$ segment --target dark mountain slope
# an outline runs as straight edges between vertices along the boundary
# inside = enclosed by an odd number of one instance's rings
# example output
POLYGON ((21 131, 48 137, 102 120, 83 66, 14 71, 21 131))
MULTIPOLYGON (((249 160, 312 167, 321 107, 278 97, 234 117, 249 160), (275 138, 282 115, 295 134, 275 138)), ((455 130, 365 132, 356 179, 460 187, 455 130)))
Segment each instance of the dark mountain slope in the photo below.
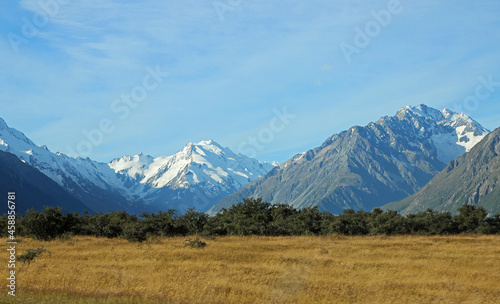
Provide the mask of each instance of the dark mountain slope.
POLYGON ((400 211, 403 214, 415 213, 425 211, 428 207, 440 211, 448 211, 456 213, 457 208, 465 204, 470 204, 484 207, 491 214, 500 213, 500 129, 496 129, 486 137, 469 152, 449 163, 447 167, 438 175, 428 183, 425 187, 415 194, 401 201, 391 203, 384 206, 383 209, 400 211))
POLYGON ((81 212, 85 210, 92 212, 90 208, 77 199, 72 196, 51 179, 36 169, 18 159, 15 155, 5 152, 0 151, 0 194, 5 197, 5 202, 0 209, 0 213, 3 214, 7 212, 7 192, 16 192, 16 212, 24 214, 28 209, 33 208, 40 211, 45 206, 58 206, 63 207, 65 212, 81 212))

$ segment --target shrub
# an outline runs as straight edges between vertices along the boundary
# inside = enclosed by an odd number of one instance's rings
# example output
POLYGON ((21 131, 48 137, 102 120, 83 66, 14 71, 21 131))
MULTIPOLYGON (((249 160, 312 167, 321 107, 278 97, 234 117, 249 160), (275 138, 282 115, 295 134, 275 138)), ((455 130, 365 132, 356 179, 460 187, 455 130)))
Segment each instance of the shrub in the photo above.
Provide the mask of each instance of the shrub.
POLYGON ((452 217, 450 212, 444 212, 440 213, 431 209, 427 209, 427 211, 416 214, 411 214, 406 217, 406 221, 409 233, 413 234, 428 235, 443 235, 452 234, 456 233, 456 225, 452 217))
POLYGON ((22 230, 24 234, 35 239, 48 241, 53 239, 63 234, 65 229, 65 221, 62 213, 61 208, 50 208, 46 207, 42 212, 35 211, 32 209, 27 212, 26 216, 23 217, 21 223, 22 230))
POLYGON ((367 235, 369 232, 368 221, 368 217, 367 213, 361 210, 357 211, 357 212, 351 209, 346 209, 348 210, 344 210, 344 213, 334 218, 334 221, 330 225, 329 229, 331 234, 332 233, 348 235, 367 235))
POLYGON ((4 216, 0 216, 0 237, 8 237, 8 229, 7 229, 9 225, 8 224, 8 218, 7 214, 2 215, 4 216))
POLYGON ((370 234, 375 235, 388 235, 403 234, 407 232, 405 223, 405 219, 395 211, 388 211, 385 213, 379 208, 375 208, 370 214, 368 225, 370 230, 370 234))
POLYGON ((132 222, 127 224, 126 224, 124 228, 123 229, 122 237, 130 242, 142 242, 146 240, 147 238, 147 234, 145 229, 141 223, 137 222, 132 222))
POLYGON ((199 239, 201 238, 197 237, 193 240, 188 238, 188 239, 185 240, 185 244, 186 248, 188 246, 192 248, 204 248, 207 244, 207 243, 199 239))
POLYGON ((149 235, 153 235, 170 236, 180 235, 179 230, 175 222, 177 218, 176 211, 171 209, 165 212, 159 211, 158 214, 150 213, 144 213, 140 216, 144 218, 142 221, 146 231, 149 235))
POLYGON ((268 202, 263 202, 261 198, 251 198, 249 199, 245 199, 241 202, 233 206, 229 209, 223 209, 209 225, 212 226, 211 230, 216 234, 241 235, 265 235, 267 232, 267 228, 271 220, 271 206, 268 202))
POLYGON ((321 231, 321 224, 323 216, 318 207, 308 207, 304 208, 299 211, 290 219, 292 224, 292 230, 294 235, 318 235, 321 231))
POLYGON ((486 220, 488 213, 484 208, 480 207, 476 208, 476 206, 470 205, 464 205, 458 209, 459 214, 454 217, 454 220, 458 226, 458 232, 475 233, 484 228, 486 224, 486 220))
POLYGON ((71 232, 65 232, 61 234, 56 238, 59 240, 63 241, 67 241, 71 239, 73 235, 71 232))
POLYGON ((295 232, 294 224, 295 224, 294 220, 299 212, 299 211, 291 206, 283 204, 276 204, 271 207, 270 213, 272 219, 267 228, 267 234, 276 236, 281 235, 293 235, 295 232))
POLYGON ((99 237, 104 237, 113 238, 118 237, 123 235, 124 229, 129 223, 133 223, 139 221, 135 215, 130 215, 124 211, 119 211, 117 212, 112 212, 105 214, 103 214, 100 212, 94 215, 84 214, 81 221, 80 233, 86 235, 91 235, 99 237))
POLYGON ((36 257, 46 252, 48 252, 50 256, 51 253, 43 247, 39 247, 41 248, 29 249, 24 253, 16 257, 16 259, 24 263, 27 262, 28 262, 29 265, 34 259, 36 257))
POLYGON ((479 233, 492 234, 500 234, 500 213, 496 213, 493 217, 486 218, 486 226, 482 227, 483 228, 478 229, 479 233))
POLYGON ((186 235, 190 235, 199 234, 203 232, 204 228, 208 221, 208 215, 202 212, 197 212, 194 208, 190 208, 188 211, 177 219, 178 224, 177 225, 180 231, 184 232, 186 235))

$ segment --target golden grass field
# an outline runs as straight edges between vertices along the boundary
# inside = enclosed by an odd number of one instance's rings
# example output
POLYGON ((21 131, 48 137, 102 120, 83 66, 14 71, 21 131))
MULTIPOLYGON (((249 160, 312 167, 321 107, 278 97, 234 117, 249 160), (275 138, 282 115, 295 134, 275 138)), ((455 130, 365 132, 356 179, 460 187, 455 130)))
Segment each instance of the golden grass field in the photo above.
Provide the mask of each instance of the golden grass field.
MULTIPOLYGON (((397 236, 349 237, 341 236, 319 237, 219 237, 206 241, 208 245, 202 250, 183 246, 185 238, 154 238, 143 243, 130 243, 125 240, 88 237, 77 237, 49 242, 37 241, 25 238, 17 246, 18 254, 28 249, 43 246, 51 252, 35 259, 31 264, 17 262, 17 295, 14 302, 5 289, 0 296, 0 303, 385 303, 500 303, 500 236, 397 236)), ((3 275, 7 277, 7 261, 5 260, 3 275)), ((4 245, 7 239, 1 239, 4 245)))

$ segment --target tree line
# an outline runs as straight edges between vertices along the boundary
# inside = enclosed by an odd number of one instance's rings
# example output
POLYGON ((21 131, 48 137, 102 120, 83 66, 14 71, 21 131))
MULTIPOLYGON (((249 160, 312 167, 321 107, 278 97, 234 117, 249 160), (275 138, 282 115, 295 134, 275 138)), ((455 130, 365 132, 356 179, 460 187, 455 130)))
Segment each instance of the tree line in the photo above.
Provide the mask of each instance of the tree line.
MULTIPOLYGON (((251 198, 244 200, 228 209, 224 209, 213 217, 191 209, 179 216, 175 210, 155 213, 144 213, 139 216, 129 214, 124 211, 91 214, 87 213, 64 213, 62 209, 57 207, 47 207, 42 211, 31 210, 16 219, 16 236, 24 236, 42 240, 47 240, 74 235, 82 235, 113 238, 119 237, 134 241, 144 241, 150 236, 176 236, 199 235, 203 236, 246 235, 281 236, 308 235, 399 235, 403 234, 426 235, 444 235, 465 233, 500 234, 500 213, 490 218, 484 208, 471 205, 464 205, 458 209, 458 214, 454 216, 449 212, 439 212, 429 209, 424 212, 403 216, 394 211, 383 211, 377 208, 370 212, 363 211, 345 210, 343 214, 337 215, 320 211, 318 207, 307 207, 300 210, 284 204, 271 204, 258 199, 251 198)), ((1 236, 7 236, 9 218, 5 215, 0 218, 1 236)))

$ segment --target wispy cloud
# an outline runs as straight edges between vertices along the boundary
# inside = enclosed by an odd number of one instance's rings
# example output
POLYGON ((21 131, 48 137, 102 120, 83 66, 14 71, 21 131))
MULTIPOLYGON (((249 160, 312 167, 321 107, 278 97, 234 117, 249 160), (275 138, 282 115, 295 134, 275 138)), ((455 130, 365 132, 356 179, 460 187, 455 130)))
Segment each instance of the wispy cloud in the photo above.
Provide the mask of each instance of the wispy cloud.
MULTIPOLYGON (((209 138, 227 140, 220 143, 235 149, 243 137, 269 121, 270 109, 289 106, 298 114, 297 120, 270 144, 260 156, 264 159, 278 155, 280 161, 286 160, 295 146, 298 154, 305 148, 303 143, 320 142, 330 135, 352 125, 374 120, 408 104, 425 103, 438 107, 451 107, 470 93, 480 75, 500 75, 500 21, 498 1, 400 1, 404 9, 350 64, 346 63, 338 44, 354 39, 354 27, 362 27, 372 20, 372 13, 386 8, 389 1, 342 0, 336 1, 244 1, 220 21, 211 1, 205 2, 195 1, 73 0, 59 10, 29 43, 21 46, 19 54, 13 53, 7 40, 0 41, 0 68, 7 72, 0 76, 3 117, 29 133, 37 143, 46 144, 54 150, 61 150, 81 134, 82 128, 92 128, 101 118, 113 115, 110 105, 113 100, 130 91, 142 78, 146 66, 161 66, 171 74, 162 86, 150 94, 125 123, 119 125, 112 138, 94 151, 93 158, 108 160, 118 154, 143 152, 154 155, 169 154, 177 151, 181 143, 209 138)), ((9 14, 1 13, 0 28, 20 34, 23 19, 44 11, 37 0, 25 0, 9 5, 9 14)), ((473 114, 477 120, 493 124, 495 104, 498 94, 494 94, 473 114)))

